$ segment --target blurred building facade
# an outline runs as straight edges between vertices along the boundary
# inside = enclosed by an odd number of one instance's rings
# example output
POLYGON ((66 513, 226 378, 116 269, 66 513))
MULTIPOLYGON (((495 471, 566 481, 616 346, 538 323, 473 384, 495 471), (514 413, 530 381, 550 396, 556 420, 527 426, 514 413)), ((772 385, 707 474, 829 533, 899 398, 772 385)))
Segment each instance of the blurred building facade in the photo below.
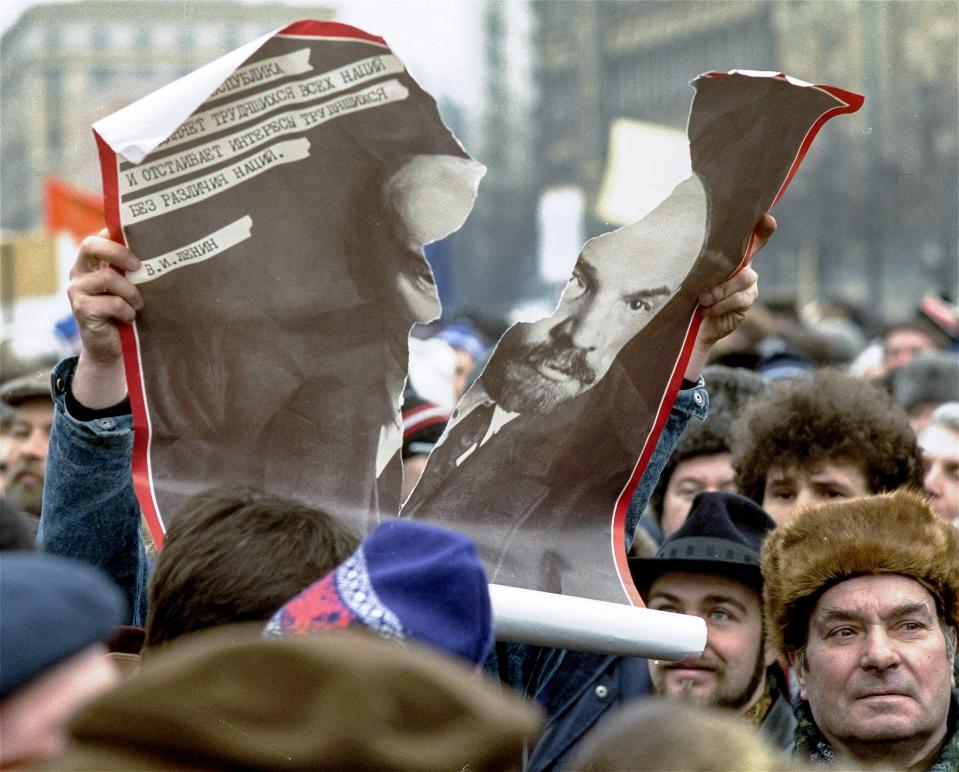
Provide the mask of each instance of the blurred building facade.
MULTIPOLYGON (((558 285, 540 272, 542 233, 537 231, 537 213, 547 191, 576 190, 582 194, 583 238, 610 230, 596 209, 608 163, 611 124, 621 118, 655 123, 683 131, 693 93, 688 82, 704 71, 743 68, 783 71, 809 81, 832 84, 867 95, 862 111, 830 122, 815 143, 776 213, 781 229, 759 264, 765 295, 795 291, 801 300, 843 298, 890 316, 901 314, 929 289, 958 293, 957 106, 959 5, 952 0, 791 2, 672 0, 560 2, 480 0, 484 98, 478 108, 462 109, 451 97, 440 101, 442 112, 468 150, 489 168, 475 208, 463 229, 435 248, 433 258, 448 312, 498 316, 527 301, 555 302, 558 285)), ((39 225, 43 176, 52 172, 77 185, 99 190, 99 171, 90 123, 252 38, 296 18, 332 18, 331 8, 229 0, 87 1, 34 7, 2 36, 0 80, 0 226, 19 232, 39 225)), ((562 257, 571 265, 579 246, 570 244, 562 257)))
POLYGON ((584 228, 588 237, 611 229, 595 212, 607 160, 609 127, 616 118, 629 118, 684 129, 693 91, 687 84, 698 74, 712 70, 747 69, 781 71, 808 81, 831 84, 866 95, 861 112, 836 119, 825 126, 776 212, 781 229, 758 265, 765 293, 795 292, 800 302, 841 298, 888 318, 907 314, 926 291, 946 292, 955 302, 959 278, 959 158, 957 154, 957 83, 959 79, 959 3, 927 0, 908 2, 713 2, 700 0, 625 2, 597 0, 579 3, 532 3, 536 33, 538 104, 534 119, 539 193, 562 185, 578 185, 586 199, 584 228))
POLYGON ((543 292, 536 265, 536 191, 538 152, 534 126, 531 121, 534 93, 531 29, 532 17, 528 3, 483 0, 481 19, 482 54, 477 65, 482 71, 483 99, 478 109, 472 111, 463 132, 458 132, 467 150, 487 167, 475 206, 464 227, 450 238, 457 250, 453 265, 458 304, 448 308, 452 316, 462 312, 481 322, 490 320, 490 334, 517 303, 543 292))
POLYGON ((129 3, 112 0, 89 0, 78 3, 36 6, 26 11, 0 40, 0 108, 3 118, 0 128, 0 224, 5 230, 22 231, 38 227, 41 215, 41 185, 46 174, 56 174, 74 184, 96 190, 100 188, 99 164, 90 124, 138 98, 266 32, 298 18, 327 19, 333 15, 327 6, 297 6, 294 17, 290 6, 280 3, 250 4, 236 0, 170 1, 129 3))

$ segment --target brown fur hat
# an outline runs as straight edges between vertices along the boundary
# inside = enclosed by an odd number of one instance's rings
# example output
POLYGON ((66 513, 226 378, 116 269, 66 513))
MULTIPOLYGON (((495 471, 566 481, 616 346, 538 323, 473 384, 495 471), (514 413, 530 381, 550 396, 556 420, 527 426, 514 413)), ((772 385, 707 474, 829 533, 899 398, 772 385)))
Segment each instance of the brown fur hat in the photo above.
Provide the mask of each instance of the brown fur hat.
POLYGON ((184 636, 159 648, 144 660, 139 672, 79 710, 70 722, 71 749, 36 768, 55 770, 198 770, 231 772, 235 770, 395 770, 405 772, 463 769, 519 770, 525 740, 535 738, 542 723, 541 711, 515 694, 479 679, 459 661, 413 644, 401 645, 369 633, 353 631, 263 640, 261 622, 241 625, 224 625, 184 636))
POLYGON ((767 628, 781 661, 785 662, 787 653, 805 646, 809 618, 819 596, 831 586, 855 576, 887 573, 904 575, 916 579, 935 596, 939 611, 950 625, 959 627, 959 530, 933 512, 924 498, 916 492, 899 490, 888 494, 832 502, 803 509, 787 522, 773 530, 765 541, 762 552, 762 572, 764 579, 764 603, 767 628))

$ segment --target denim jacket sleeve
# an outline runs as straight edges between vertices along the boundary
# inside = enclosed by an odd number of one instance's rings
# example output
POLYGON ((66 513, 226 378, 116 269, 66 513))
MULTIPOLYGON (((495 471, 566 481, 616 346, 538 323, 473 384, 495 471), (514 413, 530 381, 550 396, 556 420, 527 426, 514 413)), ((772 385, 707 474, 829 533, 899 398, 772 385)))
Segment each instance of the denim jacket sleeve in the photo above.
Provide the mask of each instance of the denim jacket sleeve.
POLYGON ((43 550, 88 562, 104 570, 125 593, 128 605, 126 624, 142 626, 146 618, 148 565, 141 533, 141 513, 134 491, 131 476, 131 458, 133 439, 132 418, 129 414, 80 422, 68 413, 66 398, 76 366, 76 358, 59 362, 52 374, 54 413, 49 446, 38 540, 43 550))
POLYGON ((626 522, 626 545, 632 544, 636 528, 664 469, 690 419, 704 420, 708 411, 709 403, 708 394, 702 378, 694 386, 679 391, 666 423, 629 504, 626 522))

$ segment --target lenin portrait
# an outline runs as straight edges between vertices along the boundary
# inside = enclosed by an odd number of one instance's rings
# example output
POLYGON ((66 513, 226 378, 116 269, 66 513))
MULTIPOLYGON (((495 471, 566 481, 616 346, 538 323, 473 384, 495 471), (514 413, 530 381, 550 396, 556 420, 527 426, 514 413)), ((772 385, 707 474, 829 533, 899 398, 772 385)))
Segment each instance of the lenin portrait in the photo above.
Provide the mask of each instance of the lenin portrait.
POLYGON ((626 603, 630 577, 618 575, 613 528, 625 529, 625 505, 616 510, 621 493, 643 473, 636 463, 651 452, 658 419, 668 413, 681 379, 682 351, 692 345, 697 298, 741 268, 755 225, 777 199, 823 116, 845 104, 828 91, 795 85, 783 78, 733 74, 698 77, 687 130, 693 174, 642 220, 586 242, 552 316, 537 322, 516 324, 505 333, 480 378, 463 397, 401 514, 462 530, 476 540, 493 583, 626 603))

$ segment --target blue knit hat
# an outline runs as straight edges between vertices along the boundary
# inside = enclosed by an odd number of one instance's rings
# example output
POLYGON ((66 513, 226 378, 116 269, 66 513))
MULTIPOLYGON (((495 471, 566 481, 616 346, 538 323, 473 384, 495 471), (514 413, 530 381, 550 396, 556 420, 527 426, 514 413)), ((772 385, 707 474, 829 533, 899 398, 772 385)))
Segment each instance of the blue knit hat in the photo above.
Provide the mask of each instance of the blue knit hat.
POLYGON ((263 635, 276 637, 360 626, 395 640, 417 640, 477 664, 483 663, 494 642, 488 581, 472 541, 461 534, 403 519, 394 519, 379 526, 344 563, 283 606, 268 622, 263 635))
POLYGON ((447 342, 452 348, 465 350, 476 360, 482 359, 486 353, 486 347, 480 335, 469 323, 459 322, 450 325, 441 330, 435 337, 447 342))
POLYGON ((5 551, 0 556, 0 646, 3 660, 0 669, 0 700, 5 698, 50 668, 93 644, 108 640, 123 617, 125 602, 119 589, 100 571, 79 561, 42 553, 5 551))

